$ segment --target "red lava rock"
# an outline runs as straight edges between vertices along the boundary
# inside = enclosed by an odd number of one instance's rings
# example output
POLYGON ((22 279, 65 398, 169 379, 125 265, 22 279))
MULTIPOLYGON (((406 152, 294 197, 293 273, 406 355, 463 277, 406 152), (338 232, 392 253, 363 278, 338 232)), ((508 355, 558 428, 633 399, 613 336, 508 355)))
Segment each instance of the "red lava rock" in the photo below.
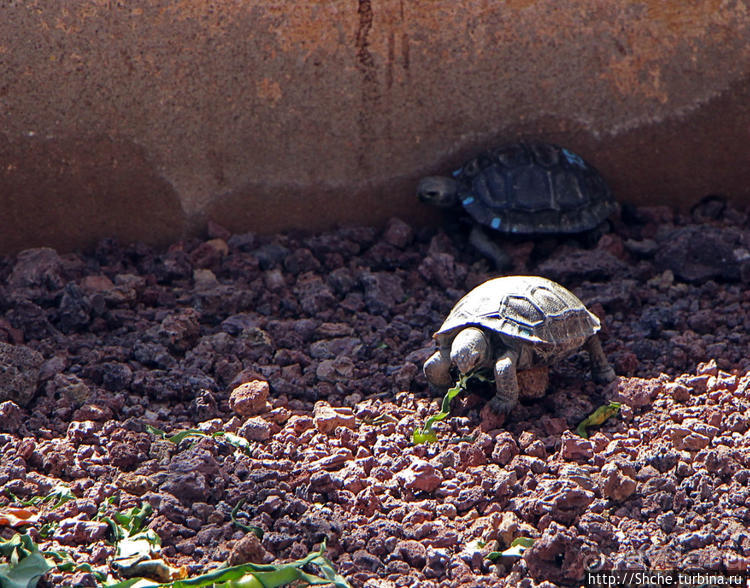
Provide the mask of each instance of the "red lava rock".
POLYGON ((261 417, 251 417, 246 419, 238 431, 238 434, 250 441, 266 441, 272 437, 272 424, 261 417))
POLYGON ((327 403, 323 401, 316 403, 313 414, 314 414, 313 421, 317 430, 324 434, 330 434, 339 426, 354 428, 356 423, 355 417, 351 409, 347 407, 332 407, 327 403))
POLYGON ((480 412, 481 422, 480 426, 483 431, 489 431, 496 430, 504 424, 506 419, 506 414, 502 413, 503 414, 493 411, 489 403, 485 403, 480 412))
POLYGON ((396 477, 401 484, 407 489, 413 492, 432 492, 438 488, 443 480, 443 476, 430 463, 420 459, 414 459, 407 468, 397 473, 396 477))
POLYGON ((316 370, 316 375, 319 380, 331 382, 345 382, 351 379, 354 374, 355 364, 350 358, 343 356, 334 359, 326 359, 321 361, 316 370))
POLYGON ((84 513, 73 518, 65 519, 61 520, 57 529, 54 534, 55 539, 64 545, 76 545, 89 544, 104 539, 108 531, 109 527, 107 523, 96 521, 86 520, 84 513))
POLYGON ((115 286, 111 279, 105 275, 90 275, 84 277, 81 281, 80 285, 84 292, 91 294, 94 293, 109 292, 114 290, 115 286))
POLYGON ((656 264, 663 268, 672 270, 678 278, 691 282, 699 282, 717 278, 739 279, 741 262, 746 258, 747 250, 743 243, 744 237, 738 230, 728 227, 693 226, 679 228, 665 236, 655 257, 656 264))
POLYGON ((562 436, 561 456, 566 460, 585 461, 590 460, 594 454, 594 446, 591 440, 583 438, 568 431, 565 431, 562 436))
POLYGON ((20 431, 24 423, 24 413, 18 405, 12 401, 8 400, 0 403, 0 432, 16 434, 20 431))
POLYGON ((381 508, 382 504, 380 499, 371 487, 368 487, 358 493, 357 493, 355 506, 357 510, 366 516, 371 516, 381 508))
POLYGON ((562 283, 568 283, 573 280, 588 279, 599 280, 611 277, 623 272, 626 267, 625 263, 604 249, 586 250, 569 250, 563 247, 558 249, 556 255, 538 265, 537 271, 540 275, 562 283))
POLYGON ((584 574, 583 563, 585 553, 581 546, 583 542, 579 539, 568 529, 553 521, 525 552, 524 557, 530 575, 540 581, 548 581, 568 584, 572 581, 579 580, 584 574))
POLYGON ((318 469, 335 470, 340 468, 345 463, 353 459, 354 457, 351 451, 345 447, 336 451, 334 454, 326 456, 310 464, 310 470, 314 471, 318 469))
POLYGON ((93 421, 81 421, 83 422, 73 421, 68 427, 67 436, 73 443, 80 443, 93 440, 97 431, 100 429, 100 425, 93 421))
POLYGON ((467 469, 476 466, 484 465, 487 462, 485 454, 481 447, 476 443, 468 443, 464 442, 459 444, 458 449, 458 462, 460 469, 467 469))
POLYGON ((547 390, 549 383, 549 370, 547 366, 541 366, 520 371, 516 374, 519 387, 519 394, 522 398, 529 399, 535 399, 543 397, 547 390))
POLYGON ((294 288, 294 292, 301 307, 305 312, 313 315, 317 314, 329 308, 337 302, 336 298, 331 290, 328 286, 322 279, 311 272, 305 272, 298 277, 296 284, 294 288))
POLYGON ((582 487, 576 483, 568 479, 551 480, 545 478, 534 490, 535 499, 525 506, 527 511, 537 516, 548 514, 551 519, 568 524, 585 510, 595 498, 595 493, 582 487))
POLYGON ((677 381, 690 389, 694 389, 698 393, 704 393, 707 391, 708 385, 711 375, 707 374, 701 374, 703 375, 689 376, 683 376, 677 381))
POLYGON ((706 447, 710 444, 710 437, 697 432, 692 431, 689 427, 679 426, 674 426, 669 429, 670 435, 675 448, 693 451, 698 451, 706 447))
POLYGON ((87 403, 73 413, 73 419, 80 421, 88 420, 97 421, 105 421, 111 419, 113 415, 112 409, 108 407, 93 403, 87 403))
POLYGON ((49 248, 41 247, 41 248, 22 250, 16 257, 16 262, 8 279, 9 286, 13 288, 21 288, 42 287, 52 289, 60 288, 63 284, 62 269, 62 261, 56 251, 49 248))
POLYGON ((0 341, 16 345, 24 343, 24 338, 23 331, 12 326, 9 321, 3 318, 0 318, 0 341))
POLYGON ((699 363, 696 369, 696 374, 699 375, 718 376, 719 371, 716 360, 712 359, 707 362, 699 363))
POLYGON ((287 421, 287 426, 292 428, 295 433, 299 434, 315 426, 314 419, 308 416, 294 415, 287 421))
POLYGON ((305 248, 301 248, 296 250, 284 258, 283 264, 285 269, 290 273, 294 275, 304 272, 312 272, 320 269, 321 265, 310 250, 305 248))
POLYGON ((41 366, 44 360, 43 356, 31 348, 21 345, 11 345, 0 341, 0 401, 11 400, 21 406, 27 406, 36 392, 41 366))
POLYGON ((601 471, 601 491, 603 496, 616 502, 621 502, 633 495, 637 487, 637 482, 631 477, 627 475, 622 470, 616 463, 606 463, 601 471))
POLYGON ((241 384, 232 390, 229 399, 229 408, 241 416, 251 416, 264 413, 270 410, 270 406, 267 402, 270 388, 268 382, 261 380, 255 380, 241 384))
POLYGON ((169 348, 177 352, 183 352, 191 348, 197 339, 200 333, 200 329, 197 312, 192 309, 186 309, 180 313, 171 315, 165 318, 161 323, 158 330, 158 334, 162 342, 169 348))
POLYGON ((221 259, 228 254, 229 250, 227 243, 222 238, 215 238, 200 244, 190 254, 190 260, 193 266, 199 268, 208 268, 217 266, 221 259))
POLYGON ((454 287, 456 283, 459 283, 466 275, 456 263, 454 256, 448 253, 432 253, 423 259, 419 266, 418 270, 421 276, 428 280, 438 283, 441 287, 446 289, 454 287))
POLYGON ((426 560, 426 548, 420 541, 407 540, 399 542, 396 546, 395 553, 406 561, 413 568, 421 569, 425 566, 426 560))
POLYGON ((613 389, 609 396, 614 400, 626 404, 634 408, 639 408, 647 406, 652 403, 657 396, 665 391, 665 383, 660 380, 649 380, 641 378, 624 378, 620 377, 612 385, 613 389))
POLYGON ((364 290, 364 301, 370 311, 377 314, 388 313, 395 305, 403 300, 405 296, 401 278, 395 274, 384 272, 363 272, 360 277, 361 282, 364 290))
POLYGON ((686 402, 690 399, 691 395, 690 388, 678 382, 673 382, 668 384, 666 388, 668 393, 672 395, 673 401, 682 403, 686 402))
POLYGON ((233 545, 229 555, 228 564, 232 566, 248 563, 253 563, 260 564, 269 563, 273 558, 263 546, 257 536, 253 532, 248 532, 233 545))
POLYGON ((404 249, 413 241, 414 235, 413 229, 406 223, 400 219, 396 218, 392 218, 388 222, 384 231, 383 236, 384 241, 400 249, 404 249))
POLYGON ((184 501, 208 501, 222 494, 225 487, 225 476, 214 456, 199 444, 194 447, 172 457, 167 469, 167 476, 160 486, 161 490, 178 497, 184 501))

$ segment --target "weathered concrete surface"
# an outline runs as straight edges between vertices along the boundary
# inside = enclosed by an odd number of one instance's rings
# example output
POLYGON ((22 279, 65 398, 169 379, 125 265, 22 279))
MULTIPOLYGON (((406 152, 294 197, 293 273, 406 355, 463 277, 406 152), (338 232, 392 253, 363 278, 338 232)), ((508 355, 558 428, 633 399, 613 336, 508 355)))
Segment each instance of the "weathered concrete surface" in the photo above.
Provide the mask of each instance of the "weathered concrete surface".
POLYGON ((270 231, 294 227, 320 228, 346 222, 379 222, 390 216, 436 219, 414 200, 414 184, 420 175, 454 166, 477 148, 520 136, 547 138, 574 148, 602 170, 621 200, 688 203, 710 192, 750 199, 750 15, 743 1, 621 0, 511 0, 506 2, 441 0, 345 0, 287 1, 132 0, 128 2, 37 0, 0 5, 0 252, 46 244, 64 249, 89 244, 103 235, 165 243, 213 219, 236 231, 270 231))

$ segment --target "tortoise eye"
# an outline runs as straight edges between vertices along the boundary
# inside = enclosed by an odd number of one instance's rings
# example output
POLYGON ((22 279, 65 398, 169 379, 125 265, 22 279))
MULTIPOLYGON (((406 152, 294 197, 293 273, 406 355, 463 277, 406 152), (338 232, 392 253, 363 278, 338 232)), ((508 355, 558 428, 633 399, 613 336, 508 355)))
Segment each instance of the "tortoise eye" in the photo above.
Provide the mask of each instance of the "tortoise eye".
POLYGON ((464 166, 463 169, 464 173, 468 176, 471 177, 477 174, 480 170, 479 163, 477 159, 473 159, 464 166))

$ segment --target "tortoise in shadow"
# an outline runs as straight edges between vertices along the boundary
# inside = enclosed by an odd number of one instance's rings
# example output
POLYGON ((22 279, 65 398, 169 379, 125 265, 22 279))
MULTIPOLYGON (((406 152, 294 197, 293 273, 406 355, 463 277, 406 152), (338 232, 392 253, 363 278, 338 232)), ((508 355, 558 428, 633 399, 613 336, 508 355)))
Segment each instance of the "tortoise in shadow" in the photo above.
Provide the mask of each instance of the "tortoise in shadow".
POLYGON ((421 201, 445 209, 463 207, 473 222, 469 239, 473 246, 490 259, 502 270, 510 266, 509 256, 486 234, 484 226, 501 233, 533 235, 587 232, 596 228, 616 210, 617 206, 609 188, 598 171, 573 152, 551 143, 511 143, 484 153, 467 162, 450 176, 427 176, 418 183, 417 194, 421 201))

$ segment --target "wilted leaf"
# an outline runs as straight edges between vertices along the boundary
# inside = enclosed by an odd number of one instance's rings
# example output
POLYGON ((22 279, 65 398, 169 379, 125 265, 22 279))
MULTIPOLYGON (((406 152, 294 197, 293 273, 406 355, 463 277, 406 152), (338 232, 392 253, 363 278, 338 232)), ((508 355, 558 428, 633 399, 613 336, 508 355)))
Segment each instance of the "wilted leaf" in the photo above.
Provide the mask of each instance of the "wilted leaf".
POLYGON ((619 411, 622 403, 616 402, 610 402, 609 404, 601 406, 579 424, 575 431, 583 438, 588 438, 588 434, 587 427, 601 425, 612 416, 616 415, 619 411))

